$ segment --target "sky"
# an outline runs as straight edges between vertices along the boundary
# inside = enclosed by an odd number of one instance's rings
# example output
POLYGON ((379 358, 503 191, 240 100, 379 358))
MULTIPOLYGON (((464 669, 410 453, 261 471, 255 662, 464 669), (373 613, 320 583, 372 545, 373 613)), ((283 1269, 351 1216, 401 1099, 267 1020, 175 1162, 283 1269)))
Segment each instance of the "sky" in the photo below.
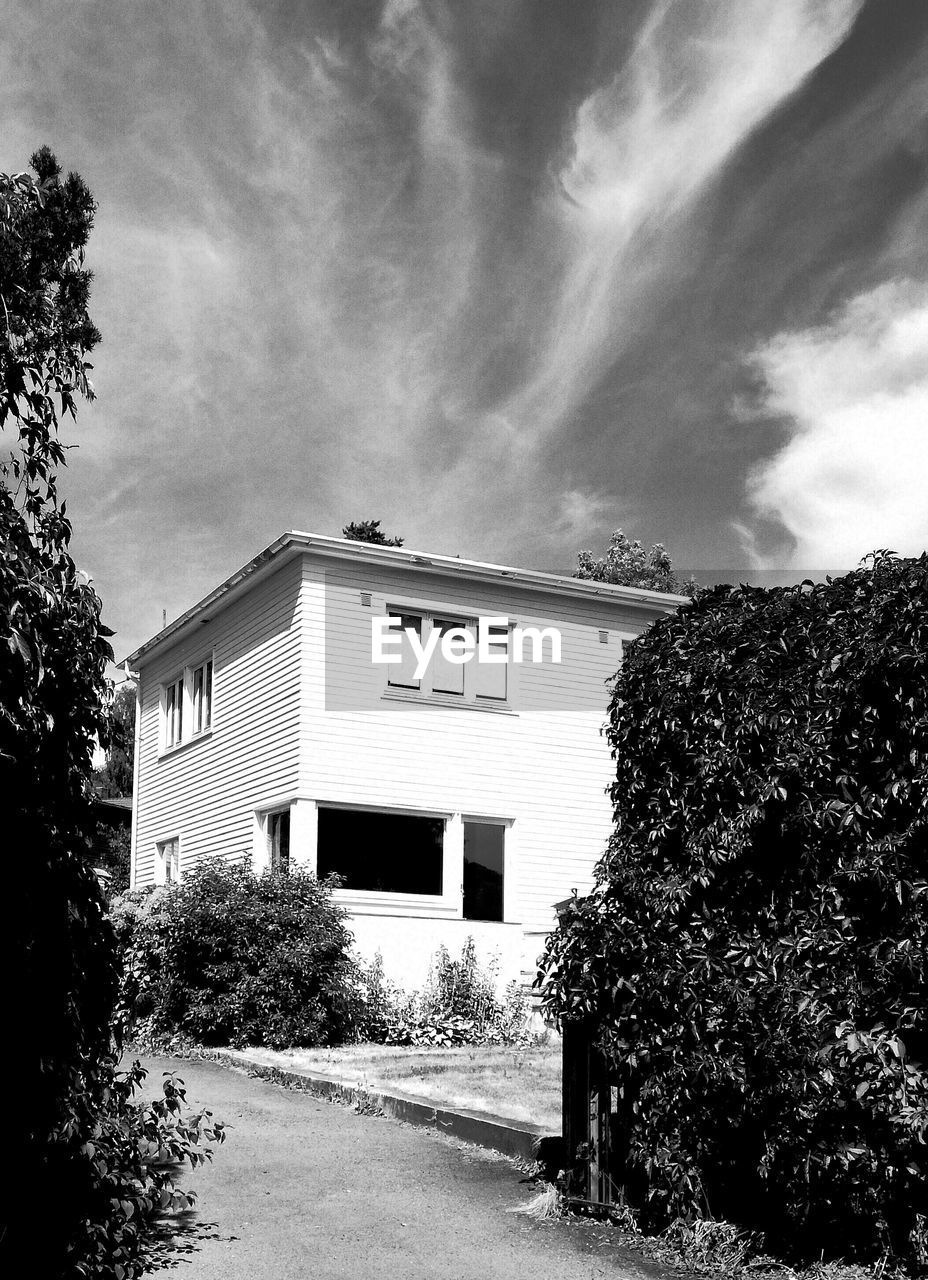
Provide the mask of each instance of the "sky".
POLYGON ((0 0, 0 170, 21 171, 41 143, 86 180, 99 205, 87 259, 95 274, 91 313, 104 338, 93 355, 96 401, 80 408, 66 481, 77 562, 92 574, 118 654, 126 654, 289 528, 336 535, 347 521, 376 518, 414 549, 567 572, 581 547, 602 554, 612 529, 667 546, 677 566, 702 570, 849 569, 876 547, 917 555, 928 545, 928 11, 923 0, 416 0, 0 0))

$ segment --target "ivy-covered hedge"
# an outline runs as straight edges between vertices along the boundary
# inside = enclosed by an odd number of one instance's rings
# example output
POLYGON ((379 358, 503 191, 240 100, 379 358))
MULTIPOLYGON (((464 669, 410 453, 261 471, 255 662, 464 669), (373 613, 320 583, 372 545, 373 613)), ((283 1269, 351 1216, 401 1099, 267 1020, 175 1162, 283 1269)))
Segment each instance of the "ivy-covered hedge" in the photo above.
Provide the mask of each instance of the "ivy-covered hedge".
POLYGON ((905 561, 881 552, 857 572, 818 586, 771 590, 720 587, 703 593, 634 642, 613 688, 608 733, 615 760, 615 830, 590 897, 575 903, 547 944, 545 993, 549 1009, 561 1018, 591 1017, 621 1088, 626 1191, 654 1228, 680 1215, 725 1217, 766 1230, 769 1244, 805 1253, 874 1256, 886 1250, 911 1261, 925 1262, 928 1177, 928 557, 905 561))
POLYGON ((352 1037, 360 1016, 359 973, 350 953, 352 938, 345 925, 346 913, 333 900, 330 887, 297 868, 286 875, 260 875, 217 859, 201 864, 181 884, 129 892, 115 902, 112 913, 123 962, 122 1006, 128 1032, 146 1039, 179 1036, 207 1045, 264 1045, 276 1049, 337 1043, 352 1037))

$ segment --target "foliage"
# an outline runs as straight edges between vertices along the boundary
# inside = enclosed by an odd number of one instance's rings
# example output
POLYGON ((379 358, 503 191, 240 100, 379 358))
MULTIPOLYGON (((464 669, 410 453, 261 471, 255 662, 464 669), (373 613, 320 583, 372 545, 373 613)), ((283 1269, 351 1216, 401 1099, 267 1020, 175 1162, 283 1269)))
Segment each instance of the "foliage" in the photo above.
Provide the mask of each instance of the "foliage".
POLYGON ((379 545, 402 547, 404 543, 404 538, 398 536, 388 537, 380 530, 381 520, 371 521, 350 522, 342 529, 342 536, 347 539, 379 545))
MULTIPOLYGON (((176 1187, 177 1166, 187 1162, 194 1168, 212 1158, 210 1143, 220 1144, 225 1138, 224 1126, 206 1110, 186 1114, 184 1081, 172 1073, 164 1073, 162 1096, 139 1102, 134 1097, 147 1073, 136 1060, 127 1072, 113 1069, 105 1106, 89 1121, 87 1138, 80 1150, 82 1165, 68 1187, 72 1213, 76 1205, 84 1237, 71 1246, 74 1257, 81 1260, 81 1274, 131 1280, 147 1272, 147 1244, 155 1224, 167 1211, 191 1209, 196 1194, 182 1191, 176 1187)), ((62 1211, 56 1200, 54 1214, 62 1211)))
POLYGON ((674 573, 670 556, 661 544, 655 544, 646 552, 639 541, 631 542, 621 530, 615 530, 604 558, 594 559, 591 551, 585 550, 578 552, 578 565, 573 577, 663 592, 693 595, 695 583, 682 583, 674 573))
POLYGON ((135 730, 136 691, 134 682, 125 682, 115 693, 106 706, 105 725, 101 743, 105 751, 105 760, 102 766, 94 770, 93 781, 96 794, 105 799, 130 797, 133 791, 134 742, 135 730))
POLYGON ((108 1024, 116 983, 114 952, 99 888, 85 857, 90 808, 87 784, 94 738, 99 728, 105 665, 111 655, 100 620, 100 602, 67 553, 71 527, 57 495, 57 469, 65 459, 58 437, 58 407, 74 416, 76 395, 91 395, 84 356, 99 338, 86 313, 89 279, 81 259, 93 219, 93 198, 74 174, 63 182, 53 156, 45 149, 31 160, 37 175, 0 175, 0 426, 12 429, 11 452, 0 464, 0 780, 8 850, 2 932, 7 990, 6 1036, 16 1048, 15 1088, 11 1079, 5 1096, 17 1099, 6 1118, 6 1159, 16 1176, 0 1210, 0 1262, 28 1245, 36 1272, 55 1275, 84 1229, 71 1211, 49 1216, 46 1205, 67 1192, 80 1163, 80 1148, 102 1104, 107 1081, 108 1024))
POLYGON ((334 903, 329 886, 297 868, 286 874, 258 874, 218 859, 201 864, 181 884, 131 892, 114 905, 113 917, 124 965, 121 1008, 129 1031, 142 1036, 182 1035, 204 1045, 264 1045, 277 1048, 334 1044, 352 1036, 359 1016, 356 968, 348 953, 351 939, 345 925, 345 912, 334 903))
POLYGON ((608 734, 617 767, 611 793, 616 827, 589 898, 576 901, 548 942, 544 993, 549 1010, 562 1018, 590 1017, 621 1093, 625 1189, 649 1226, 713 1215, 763 1229, 776 1247, 917 1259, 928 1194, 928 841, 928 705, 928 556, 904 561, 880 552, 856 572, 823 584, 771 590, 720 587, 706 591, 635 641, 613 687, 608 734))
POLYGON ((105 891, 108 897, 126 891, 129 885, 130 875, 131 833, 128 826, 98 820, 89 838, 89 855, 94 869, 106 872, 109 878, 105 886, 105 891))
MULTIPOLYGON (((66 452, 58 437, 59 413, 75 416, 77 396, 92 397, 85 357, 100 338, 86 311, 91 278, 82 261, 95 210, 91 194, 76 174, 62 180, 54 156, 44 148, 31 158, 36 175, 0 175, 0 426, 12 431, 11 452, 0 464, 0 781, 8 851, 2 935, 6 996, 4 1030, 10 1048, 6 1082, 5 1157, 11 1173, 0 1210, 0 1270, 13 1275, 12 1260, 27 1257, 34 1275, 130 1278, 141 1272, 146 1216, 141 1198, 146 1186, 168 1187, 170 1167, 139 1179, 138 1135, 155 1133, 164 1117, 131 1110, 110 1027, 117 986, 115 946, 87 843, 93 820, 90 780, 93 745, 104 729, 105 665, 112 656, 100 618, 101 602, 67 553, 72 531, 56 480, 66 452)), ((191 1131, 176 1141, 174 1151, 185 1154, 195 1135, 191 1131)))
POLYGON ((502 999, 498 999, 495 967, 492 962, 485 968, 479 964, 473 938, 467 938, 459 960, 452 959, 444 946, 440 947, 433 959, 426 985, 422 992, 408 995, 385 979, 380 954, 362 974, 365 1015, 359 1030, 360 1036, 376 1043, 441 1047, 459 1044, 513 1044, 526 1042, 528 1038, 528 1017, 527 1000, 516 983, 510 983, 502 999))

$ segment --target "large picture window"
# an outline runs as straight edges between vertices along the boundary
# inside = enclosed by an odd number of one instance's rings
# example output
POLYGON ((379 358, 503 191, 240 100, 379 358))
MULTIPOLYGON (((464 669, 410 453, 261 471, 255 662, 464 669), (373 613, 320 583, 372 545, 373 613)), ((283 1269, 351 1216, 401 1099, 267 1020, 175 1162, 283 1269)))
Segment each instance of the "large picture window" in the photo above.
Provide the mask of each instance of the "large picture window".
POLYGON ((391 813, 320 807, 318 817, 317 873, 320 879, 334 873, 341 877, 344 890, 437 896, 442 894, 442 868, 444 833, 444 819, 391 813))

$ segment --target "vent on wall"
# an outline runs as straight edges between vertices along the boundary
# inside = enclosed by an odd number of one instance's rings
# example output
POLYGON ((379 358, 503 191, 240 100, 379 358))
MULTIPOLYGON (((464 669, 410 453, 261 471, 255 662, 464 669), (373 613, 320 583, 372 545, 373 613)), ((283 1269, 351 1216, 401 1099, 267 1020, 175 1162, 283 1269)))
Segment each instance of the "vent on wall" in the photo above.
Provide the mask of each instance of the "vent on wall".
POLYGON ((363 607, 371 607, 372 603, 372 593, 362 591, 360 594, 360 602, 363 607))
POLYGON ((607 630, 599 630, 599 641, 603 644, 608 644, 609 634, 607 630))

